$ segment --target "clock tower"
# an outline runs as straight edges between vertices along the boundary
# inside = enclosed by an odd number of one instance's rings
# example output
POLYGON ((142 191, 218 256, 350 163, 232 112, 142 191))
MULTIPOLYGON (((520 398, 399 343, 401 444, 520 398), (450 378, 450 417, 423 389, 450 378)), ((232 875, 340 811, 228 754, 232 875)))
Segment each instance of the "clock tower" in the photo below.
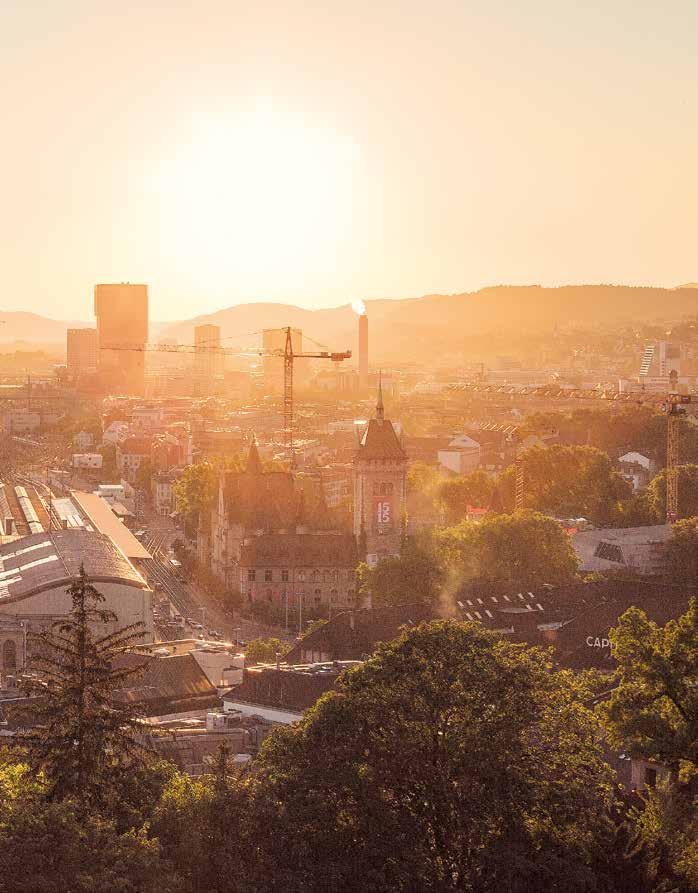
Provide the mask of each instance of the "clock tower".
POLYGON ((390 420, 385 418, 383 402, 382 385, 379 379, 378 399, 374 418, 370 420, 362 436, 354 457, 354 534, 357 539, 360 554, 371 567, 383 558, 399 555, 401 548, 406 506, 406 478, 407 456, 390 420))

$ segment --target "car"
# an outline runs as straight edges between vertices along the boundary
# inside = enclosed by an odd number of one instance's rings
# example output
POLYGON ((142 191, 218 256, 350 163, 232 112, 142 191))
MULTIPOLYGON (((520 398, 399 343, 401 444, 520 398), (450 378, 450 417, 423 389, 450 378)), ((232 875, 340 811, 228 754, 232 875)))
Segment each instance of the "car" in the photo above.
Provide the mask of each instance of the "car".
POLYGON ((195 629, 199 630, 203 630, 203 626, 201 623, 195 622, 191 622, 191 626, 195 629))

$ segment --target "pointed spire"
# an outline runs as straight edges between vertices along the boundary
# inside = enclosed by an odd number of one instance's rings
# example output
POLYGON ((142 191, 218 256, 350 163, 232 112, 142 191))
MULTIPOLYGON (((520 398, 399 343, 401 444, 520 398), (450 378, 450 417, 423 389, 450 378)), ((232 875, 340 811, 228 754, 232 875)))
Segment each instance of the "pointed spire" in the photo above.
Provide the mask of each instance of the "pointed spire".
POLYGON ((382 371, 379 371, 378 394, 376 408, 376 418, 379 420, 384 420, 384 408, 382 386, 382 371))
POLYGON ((262 467, 255 436, 252 432, 248 454, 246 470, 248 474, 258 475, 262 474, 262 467))

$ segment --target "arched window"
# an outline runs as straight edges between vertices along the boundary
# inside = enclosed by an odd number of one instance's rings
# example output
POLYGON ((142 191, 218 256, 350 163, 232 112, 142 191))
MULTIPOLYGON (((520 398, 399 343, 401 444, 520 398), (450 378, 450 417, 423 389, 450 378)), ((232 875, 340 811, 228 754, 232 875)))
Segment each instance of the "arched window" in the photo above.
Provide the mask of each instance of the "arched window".
POLYGON ((17 649, 15 640, 8 639, 3 643, 2 656, 3 669, 8 670, 12 670, 17 669, 17 649))

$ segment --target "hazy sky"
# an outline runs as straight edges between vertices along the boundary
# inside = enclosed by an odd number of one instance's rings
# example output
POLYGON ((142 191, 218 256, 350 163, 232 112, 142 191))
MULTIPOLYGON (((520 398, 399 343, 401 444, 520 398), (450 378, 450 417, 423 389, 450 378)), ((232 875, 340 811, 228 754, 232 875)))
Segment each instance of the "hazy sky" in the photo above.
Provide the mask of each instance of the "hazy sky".
POLYGON ((589 0, 484 0, 271 2, 138 2, 0 0, 0 254, 3 283, 0 310, 29 309, 48 315, 91 319, 93 282, 141 280, 150 284, 152 319, 182 318, 250 299, 275 299, 311 306, 331 306, 351 299, 462 291, 497 283, 623 282, 672 285, 698 277, 698 5, 695 0, 589 0))

